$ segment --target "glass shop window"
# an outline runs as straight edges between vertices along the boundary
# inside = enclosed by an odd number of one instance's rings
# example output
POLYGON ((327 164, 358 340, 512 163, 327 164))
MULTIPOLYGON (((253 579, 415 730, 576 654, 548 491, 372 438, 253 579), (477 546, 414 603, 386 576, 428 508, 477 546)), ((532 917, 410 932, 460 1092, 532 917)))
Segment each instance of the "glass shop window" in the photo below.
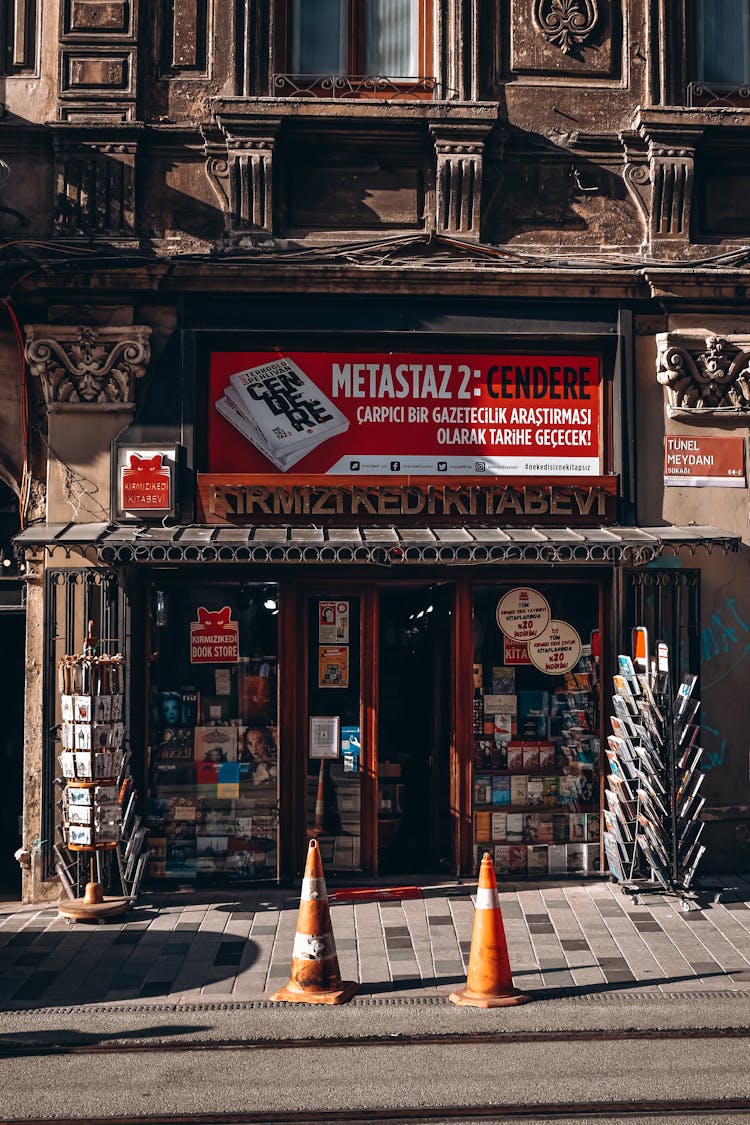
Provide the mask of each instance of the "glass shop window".
POLYGON ((274 585, 193 585, 174 583, 152 588, 150 599, 151 648, 146 822, 149 829, 149 878, 190 883, 198 880, 245 881, 277 878, 279 753, 277 718, 278 645, 278 588, 274 585))
POLYGON ((716 87, 739 87, 747 84, 750 79, 750 0, 697 0, 696 11, 696 31, 697 81, 716 87))
POLYGON ((475 588, 474 602, 473 729, 473 834, 475 870, 486 850, 493 856, 497 875, 514 878, 597 873, 600 869, 600 748, 598 642, 599 589, 595 584, 488 586, 475 588))

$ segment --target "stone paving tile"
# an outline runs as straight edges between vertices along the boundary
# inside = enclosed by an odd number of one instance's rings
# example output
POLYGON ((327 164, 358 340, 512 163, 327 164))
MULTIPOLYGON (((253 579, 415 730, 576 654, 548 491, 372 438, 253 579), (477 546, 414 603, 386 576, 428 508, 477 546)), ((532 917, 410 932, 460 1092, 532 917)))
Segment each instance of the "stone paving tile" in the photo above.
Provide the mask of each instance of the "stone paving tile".
MULTIPOLYGON (((0 917, 0 1001, 16 1006, 169 997, 171 1001, 227 996, 248 999, 260 997, 288 981, 298 904, 292 895, 278 892, 263 897, 249 893, 230 900, 217 896, 200 904, 156 906, 109 927, 70 927, 60 924, 53 909, 0 917)), ((610 884, 581 882, 558 885, 502 884, 500 898, 514 980, 519 987, 586 991, 632 986, 649 990, 750 989, 750 912, 743 901, 715 905, 684 915, 675 901, 655 894, 638 904, 610 884)), ((474 914, 470 887, 431 888, 425 899, 333 905, 331 909, 340 967, 345 979, 363 980, 362 992, 387 990, 391 983, 403 995, 431 993, 462 979, 470 947, 474 914)), ((734 879, 729 893, 750 898, 750 882, 734 879)))

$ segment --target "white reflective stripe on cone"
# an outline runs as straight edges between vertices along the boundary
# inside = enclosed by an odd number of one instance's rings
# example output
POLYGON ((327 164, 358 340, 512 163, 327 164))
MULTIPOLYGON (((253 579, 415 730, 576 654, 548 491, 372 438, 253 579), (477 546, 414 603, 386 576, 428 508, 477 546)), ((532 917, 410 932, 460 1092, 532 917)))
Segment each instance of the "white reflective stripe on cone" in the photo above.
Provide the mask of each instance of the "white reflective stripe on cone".
POLYGON ((321 935, 312 935, 296 932, 293 950, 293 958, 305 960, 322 960, 335 955, 335 945, 332 933, 321 935))
POLYGON ((476 898, 476 909, 499 909, 499 902, 498 893, 496 888, 478 888, 476 898))
POLYGON ((325 881, 324 877, 309 878, 305 877, 302 882, 301 901, 322 901, 327 899, 327 893, 325 881))

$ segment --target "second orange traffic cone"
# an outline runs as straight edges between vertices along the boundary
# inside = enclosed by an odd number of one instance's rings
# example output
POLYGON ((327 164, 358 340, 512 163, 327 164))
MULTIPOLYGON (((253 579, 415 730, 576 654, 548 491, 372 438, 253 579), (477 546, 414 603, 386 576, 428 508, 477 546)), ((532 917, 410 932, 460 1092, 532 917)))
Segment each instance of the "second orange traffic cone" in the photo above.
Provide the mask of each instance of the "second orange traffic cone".
POLYGON ((312 839, 309 844, 306 866, 303 881, 293 952, 290 980, 286 986, 271 996, 272 1001, 337 1004, 345 1002, 357 991, 358 985, 354 982, 345 982, 341 979, 331 922, 326 888, 317 840, 312 839))
POLYGON ((499 902, 493 863, 489 853, 485 852, 481 864, 480 869, 466 987, 459 992, 452 993, 449 998, 453 1004, 486 1008, 516 1005, 530 1001, 533 997, 513 987, 505 934, 499 902))

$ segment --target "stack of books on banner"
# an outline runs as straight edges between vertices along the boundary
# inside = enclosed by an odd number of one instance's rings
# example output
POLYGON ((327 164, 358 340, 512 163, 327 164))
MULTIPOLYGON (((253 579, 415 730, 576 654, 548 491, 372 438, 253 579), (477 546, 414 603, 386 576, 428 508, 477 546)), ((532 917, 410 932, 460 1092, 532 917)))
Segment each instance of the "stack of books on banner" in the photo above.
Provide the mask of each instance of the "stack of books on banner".
POLYGON ((673 692, 667 645, 658 643, 656 660, 648 660, 648 639, 645 629, 634 629, 634 658, 618 656, 618 672, 614 677, 612 728, 606 751, 609 768, 606 797, 604 844, 609 870, 620 883, 635 885, 640 881, 659 890, 681 895, 689 891, 705 848, 701 843, 703 828, 700 817, 705 800, 699 793, 705 775, 700 769, 702 751, 697 742, 699 734, 699 702, 693 695, 697 677, 686 673, 677 690, 673 692))

